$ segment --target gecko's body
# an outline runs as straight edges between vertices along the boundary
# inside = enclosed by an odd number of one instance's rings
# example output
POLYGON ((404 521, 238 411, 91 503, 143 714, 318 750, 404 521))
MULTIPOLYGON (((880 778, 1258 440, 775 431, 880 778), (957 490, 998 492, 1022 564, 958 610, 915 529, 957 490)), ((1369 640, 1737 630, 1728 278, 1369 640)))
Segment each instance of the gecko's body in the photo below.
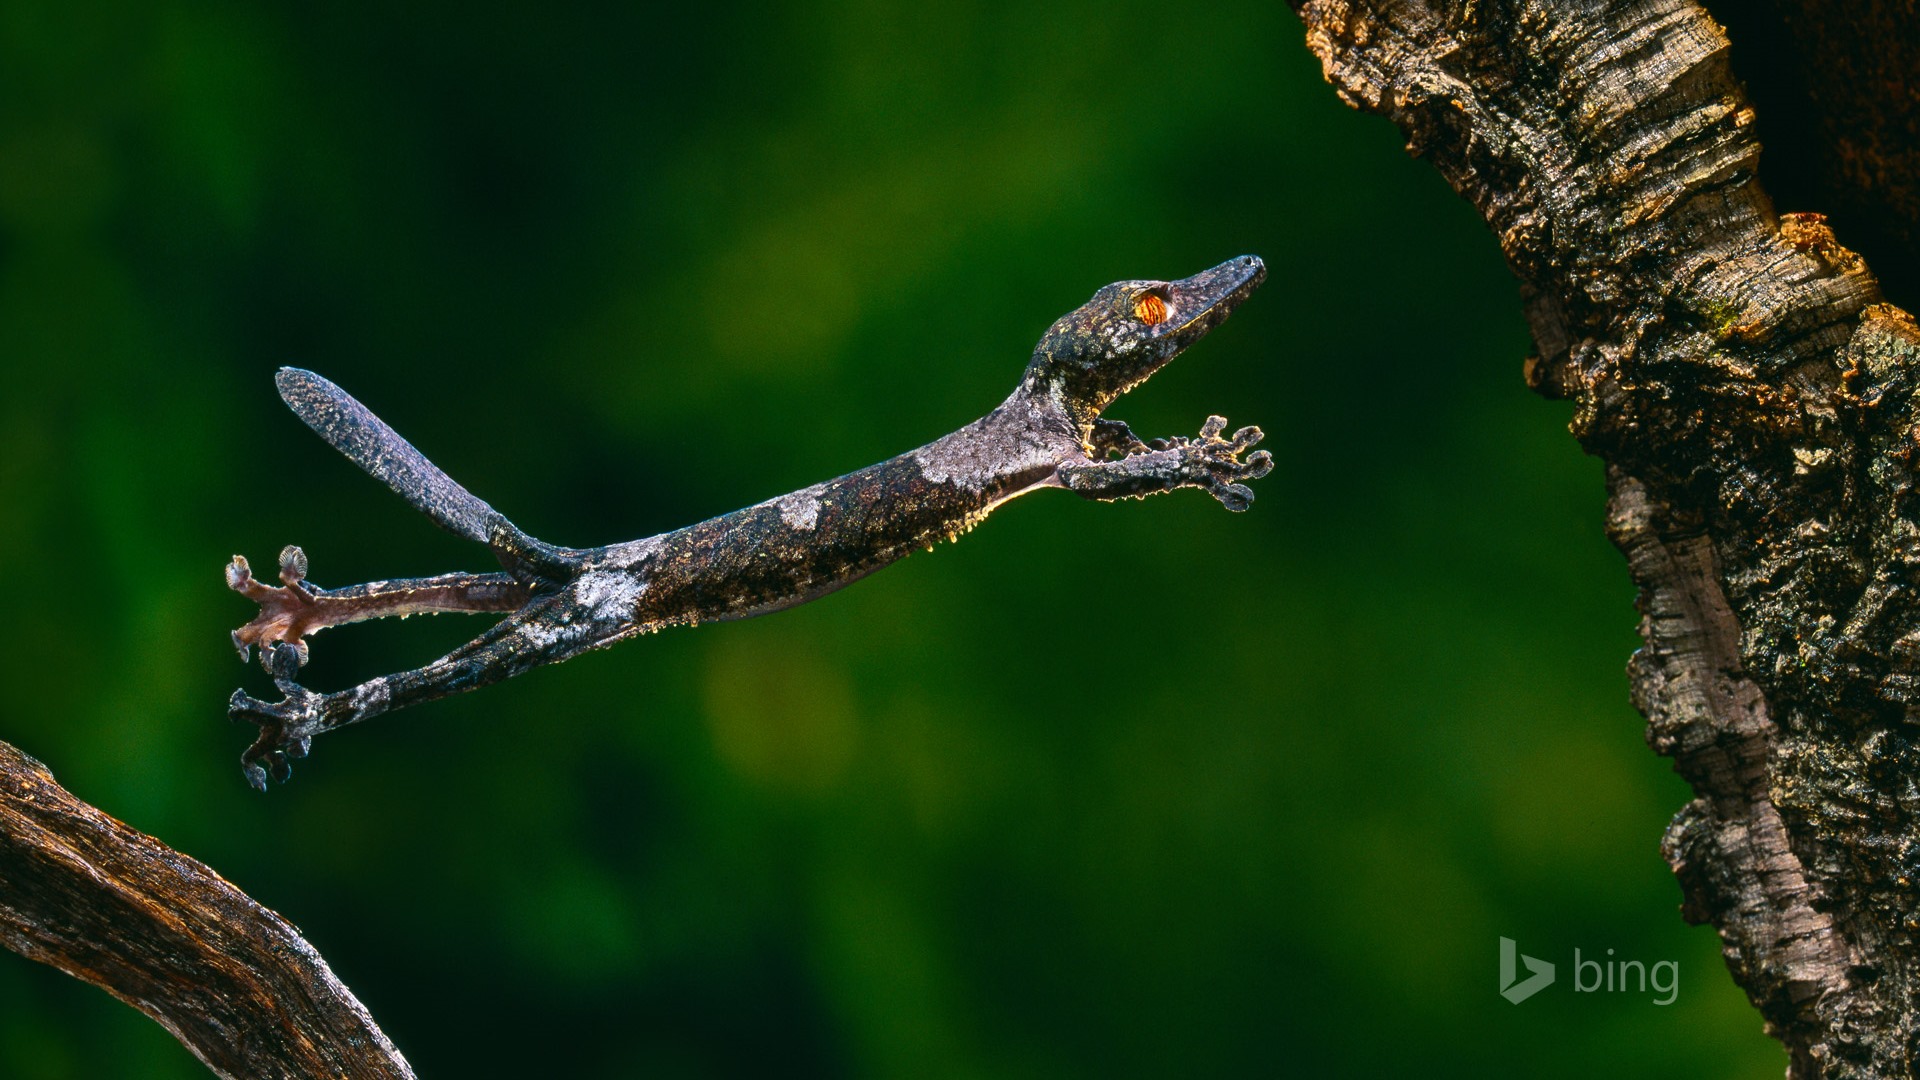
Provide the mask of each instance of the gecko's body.
POLYGON ((464 691, 659 628, 761 615, 815 599, 917 550, 966 532, 1002 502, 1039 488, 1062 487, 1094 499, 1114 499, 1198 486, 1238 511, 1252 499, 1240 480, 1263 476, 1272 463, 1264 451, 1239 459, 1261 436, 1253 427, 1223 439, 1224 420, 1211 417, 1198 438, 1142 442, 1100 411, 1218 323, 1265 277, 1260 260, 1245 256, 1180 282, 1122 282, 1107 287, 1047 331, 1014 393, 988 415, 930 444, 850 474, 655 537, 590 549, 562 549, 533 539, 451 479, 348 394, 313 373, 284 368, 276 380, 288 405, 329 442, 450 531, 490 545, 506 571, 377 582, 324 592, 307 585, 305 555, 291 546, 280 556, 281 588, 258 583, 238 555, 227 571, 230 586, 262 604, 260 616, 232 635, 244 658, 255 644, 286 700, 267 704, 235 691, 229 714, 261 725, 261 735, 242 758, 250 782, 263 789, 269 769, 284 780, 289 760, 305 756, 311 736, 407 705, 464 691), (307 657, 305 636, 329 626, 384 616, 447 611, 510 613, 482 635, 423 668, 374 679, 339 693, 317 694, 292 679, 307 657))

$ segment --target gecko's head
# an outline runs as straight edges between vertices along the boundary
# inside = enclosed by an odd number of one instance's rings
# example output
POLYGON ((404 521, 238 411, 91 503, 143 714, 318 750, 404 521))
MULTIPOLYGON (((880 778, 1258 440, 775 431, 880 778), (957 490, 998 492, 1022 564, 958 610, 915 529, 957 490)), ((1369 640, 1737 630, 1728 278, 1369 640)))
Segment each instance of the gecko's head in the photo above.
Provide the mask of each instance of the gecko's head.
POLYGON ((1037 345, 1023 385, 1035 392, 1057 391, 1078 424, 1088 424, 1117 398, 1139 384, 1222 321, 1265 278, 1265 266, 1257 256, 1241 256, 1180 281, 1121 281, 1100 289, 1086 304, 1055 322, 1037 345))

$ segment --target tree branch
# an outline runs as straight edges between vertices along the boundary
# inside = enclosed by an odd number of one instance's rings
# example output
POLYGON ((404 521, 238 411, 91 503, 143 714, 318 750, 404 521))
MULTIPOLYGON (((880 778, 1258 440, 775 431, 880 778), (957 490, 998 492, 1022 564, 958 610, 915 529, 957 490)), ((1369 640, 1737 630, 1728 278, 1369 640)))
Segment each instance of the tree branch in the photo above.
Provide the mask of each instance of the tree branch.
POLYGON ((1663 847, 1685 890, 1687 918, 1717 926, 1732 973, 1790 1052, 1794 1076, 1910 1076, 1917 1044, 1914 929, 1920 928, 1920 759, 1910 722, 1920 718, 1920 598, 1909 584, 1920 553, 1914 510, 1915 372, 1920 366, 1920 328, 1880 299, 1876 281, 1815 214, 1777 216, 1755 178, 1760 153, 1744 91, 1728 70, 1729 41, 1702 9, 1682 0, 1598 3, 1581 0, 1310 0, 1297 6, 1329 80, 1348 103, 1389 117, 1491 225, 1518 279, 1536 349, 1525 368, 1530 386, 1574 402, 1573 434, 1609 464, 1610 530, 1641 590, 1645 646, 1631 667, 1635 701, 1649 717, 1649 743, 1674 761, 1699 796, 1676 816, 1663 847))
POLYGON ((408 1064, 317 952, 282 918, 253 901, 207 867, 130 828, 65 792, 41 763, 0 742, 0 944, 100 987, 159 1022, 219 1076, 239 1078, 296 1077, 412 1078, 408 1064))

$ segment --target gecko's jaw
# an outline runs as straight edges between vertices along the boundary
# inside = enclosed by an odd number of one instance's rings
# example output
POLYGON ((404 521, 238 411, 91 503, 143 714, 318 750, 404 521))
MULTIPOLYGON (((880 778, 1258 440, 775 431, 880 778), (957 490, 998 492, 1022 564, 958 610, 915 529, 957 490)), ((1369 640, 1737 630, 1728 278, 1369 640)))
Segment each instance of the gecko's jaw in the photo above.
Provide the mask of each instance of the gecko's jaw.
POLYGON ((1169 283, 1165 288, 1170 329, 1163 329, 1159 335, 1165 349, 1163 363, 1198 340, 1220 323, 1266 278, 1265 264, 1259 257, 1249 255, 1230 260, 1186 279, 1169 283))

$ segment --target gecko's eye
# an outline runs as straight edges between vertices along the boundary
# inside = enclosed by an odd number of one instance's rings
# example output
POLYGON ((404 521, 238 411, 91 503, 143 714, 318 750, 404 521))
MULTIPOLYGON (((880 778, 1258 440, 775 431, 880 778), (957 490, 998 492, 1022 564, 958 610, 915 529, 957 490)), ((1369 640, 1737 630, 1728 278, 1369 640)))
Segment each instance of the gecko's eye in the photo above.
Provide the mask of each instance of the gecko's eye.
POLYGON ((1166 305, 1161 297, 1153 293, 1144 293, 1136 298, 1134 305, 1135 314, 1140 321, 1149 326, 1155 326, 1165 321, 1168 316, 1166 305))

